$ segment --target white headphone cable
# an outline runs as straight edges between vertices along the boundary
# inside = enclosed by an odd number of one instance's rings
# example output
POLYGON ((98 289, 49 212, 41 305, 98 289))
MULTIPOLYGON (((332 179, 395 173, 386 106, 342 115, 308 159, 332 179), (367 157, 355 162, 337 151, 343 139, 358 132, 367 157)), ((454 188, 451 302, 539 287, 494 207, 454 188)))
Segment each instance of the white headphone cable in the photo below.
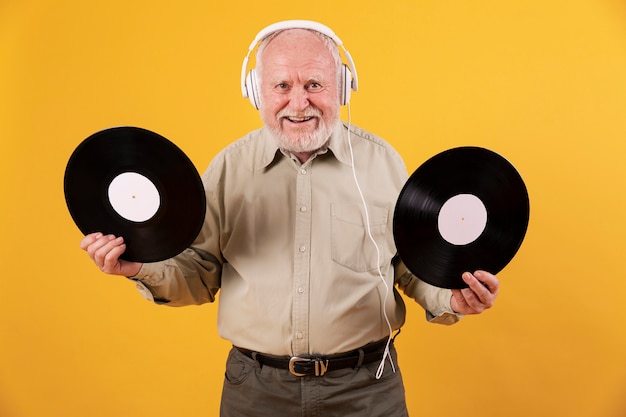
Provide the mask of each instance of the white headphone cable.
POLYGON ((392 367, 393 372, 395 372, 395 367, 390 355, 389 347, 392 340, 393 330, 387 315, 386 308, 387 301, 390 289, 382 274, 380 260, 380 250, 378 245, 372 235, 370 225, 369 214, 364 196, 358 180, 355 167, 354 156, 351 139, 351 119, 350 102, 347 103, 348 117, 348 143, 350 152, 352 171, 355 184, 360 196, 364 210, 367 230, 369 238, 375 247, 377 255, 377 269, 378 275, 385 288, 385 292, 382 309, 383 315, 389 331, 389 335, 382 359, 379 366, 375 377, 379 380, 383 373, 386 359, 388 358, 392 367))

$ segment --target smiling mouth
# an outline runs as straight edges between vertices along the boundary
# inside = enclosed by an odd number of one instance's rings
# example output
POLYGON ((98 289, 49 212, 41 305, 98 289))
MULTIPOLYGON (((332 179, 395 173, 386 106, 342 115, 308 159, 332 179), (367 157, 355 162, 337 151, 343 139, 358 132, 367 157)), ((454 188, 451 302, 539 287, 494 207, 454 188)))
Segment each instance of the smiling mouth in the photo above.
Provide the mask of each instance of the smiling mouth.
POLYGON ((288 120, 293 123, 302 123, 307 122, 313 119, 315 117, 311 116, 307 116, 309 117, 284 117, 288 120))

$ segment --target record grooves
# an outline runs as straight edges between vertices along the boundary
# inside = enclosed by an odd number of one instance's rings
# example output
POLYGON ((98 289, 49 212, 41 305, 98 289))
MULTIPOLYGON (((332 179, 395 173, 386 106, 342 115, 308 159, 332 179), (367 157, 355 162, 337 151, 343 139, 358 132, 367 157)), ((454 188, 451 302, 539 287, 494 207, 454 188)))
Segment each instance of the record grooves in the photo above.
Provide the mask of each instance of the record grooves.
POLYGON ((508 264, 517 252, 524 238, 529 220, 529 201, 527 189, 517 170, 503 157, 492 151, 477 147, 461 147, 445 151, 429 159, 412 174, 402 189, 395 207, 393 230, 398 254, 409 270, 425 282, 444 288, 461 288, 468 287, 461 278, 462 272, 473 272, 480 269, 496 274, 508 264))
POLYGON ((67 162, 64 180, 65 202, 74 221, 83 234, 98 232, 124 237, 127 248, 121 258, 131 261, 152 262, 163 260, 178 254, 191 244, 199 232, 203 222, 206 208, 204 188, 197 170, 187 156, 173 143, 156 133, 137 127, 124 126, 103 130, 92 135, 79 144, 67 162))

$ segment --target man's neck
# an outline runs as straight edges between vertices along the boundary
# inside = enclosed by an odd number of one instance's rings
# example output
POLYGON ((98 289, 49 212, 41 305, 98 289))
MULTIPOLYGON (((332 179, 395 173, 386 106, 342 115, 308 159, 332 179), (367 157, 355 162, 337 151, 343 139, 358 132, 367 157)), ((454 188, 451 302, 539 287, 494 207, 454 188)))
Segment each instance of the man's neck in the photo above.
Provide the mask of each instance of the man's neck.
POLYGON ((303 164, 309 160, 310 158, 315 152, 292 152, 293 155, 297 157, 301 164, 303 164))

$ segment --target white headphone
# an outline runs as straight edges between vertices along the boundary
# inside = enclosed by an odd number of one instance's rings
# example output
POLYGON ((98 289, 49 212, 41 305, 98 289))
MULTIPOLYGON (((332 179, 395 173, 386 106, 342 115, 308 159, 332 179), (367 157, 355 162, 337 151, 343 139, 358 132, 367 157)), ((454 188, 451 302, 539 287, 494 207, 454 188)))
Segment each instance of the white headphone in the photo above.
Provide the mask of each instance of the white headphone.
POLYGON ((329 27, 317 22, 305 20, 289 20, 275 23, 260 31, 250 45, 246 56, 243 61, 241 73, 241 82, 242 94, 244 98, 248 98, 255 109, 259 110, 259 97, 258 82, 255 70, 252 69, 246 74, 249 57, 259 42, 273 33, 288 29, 296 29, 296 28, 313 30, 329 37, 342 49, 349 66, 342 64, 341 78, 340 83, 341 105, 345 105, 349 103, 351 90, 357 92, 358 84, 358 80, 355 65, 348 51, 344 47, 342 42, 329 27))

